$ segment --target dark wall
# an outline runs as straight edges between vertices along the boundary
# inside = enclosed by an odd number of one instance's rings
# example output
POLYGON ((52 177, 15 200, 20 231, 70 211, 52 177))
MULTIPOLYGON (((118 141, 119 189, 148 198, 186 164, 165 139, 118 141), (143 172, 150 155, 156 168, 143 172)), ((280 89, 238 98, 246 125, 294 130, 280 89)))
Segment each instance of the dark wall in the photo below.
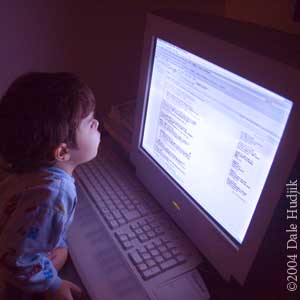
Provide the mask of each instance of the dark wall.
POLYGON ((1 43, 0 52, 0 95, 2 95, 11 81, 19 75, 28 71, 73 71, 80 74, 85 81, 92 87, 96 96, 99 110, 107 111, 112 104, 122 102, 136 94, 139 67, 144 27, 144 22, 147 11, 164 7, 174 7, 224 15, 225 0, 153 0, 126 0, 113 2, 106 0, 98 1, 94 0, 86 1, 61 1, 57 0, 47 1, 29 0, 25 2, 14 0, 2 0, 0 6, 0 17, 1 21, 0 32, 1 43))

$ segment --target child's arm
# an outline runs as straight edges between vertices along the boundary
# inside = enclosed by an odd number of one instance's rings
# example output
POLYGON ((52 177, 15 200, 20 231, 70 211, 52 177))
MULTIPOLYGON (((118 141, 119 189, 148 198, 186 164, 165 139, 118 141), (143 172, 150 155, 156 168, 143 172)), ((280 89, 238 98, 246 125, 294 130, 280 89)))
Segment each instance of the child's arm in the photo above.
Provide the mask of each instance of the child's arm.
POLYGON ((58 247, 60 248, 56 248, 48 254, 48 256, 51 260, 53 264, 57 271, 60 271, 61 269, 64 265, 66 261, 68 256, 68 252, 67 248, 58 247))
POLYGON ((44 299, 47 300, 54 300, 52 299, 59 300, 68 300, 79 299, 79 296, 80 298, 82 292, 80 288, 76 285, 71 282, 63 280, 61 286, 56 291, 52 292, 48 291, 44 293, 44 299), (72 297, 75 295, 76 295, 74 298, 72 297))
POLYGON ((57 203, 56 199, 60 199, 59 193, 55 194, 52 189, 51 193, 40 186, 33 195, 29 189, 23 195, 19 201, 26 205, 18 206, 15 210, 5 231, 5 236, 1 235, 1 240, 5 241, 5 249, 3 244, 0 248, 0 263, 5 266, 6 272, 12 284, 20 288, 29 292, 42 293, 46 291, 53 292, 60 288, 62 281, 58 275, 56 267, 59 268, 62 264, 64 260, 61 254, 52 262, 48 256, 48 252, 56 248, 60 243, 61 238, 66 230, 66 223, 69 219, 69 214, 66 206, 65 211, 61 208, 62 202, 57 203), (38 202, 40 197, 53 199, 48 201, 38 202), (46 205, 49 203, 55 203, 52 205, 46 205))

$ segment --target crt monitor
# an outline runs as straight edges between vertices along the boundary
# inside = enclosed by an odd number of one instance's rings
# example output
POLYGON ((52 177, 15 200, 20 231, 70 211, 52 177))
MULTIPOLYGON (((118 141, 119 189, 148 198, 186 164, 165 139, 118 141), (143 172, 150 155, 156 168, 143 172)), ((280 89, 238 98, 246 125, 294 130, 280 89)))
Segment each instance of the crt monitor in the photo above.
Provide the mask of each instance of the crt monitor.
MULTIPOLYGON (((242 47, 239 38, 243 32, 242 26, 235 36, 230 24, 220 18, 209 17, 197 18, 198 27, 159 15, 148 16, 141 68, 134 139, 131 157, 136 167, 137 175, 183 231, 187 234, 205 257, 209 260, 226 280, 232 276, 243 285, 256 254, 299 149, 299 108, 300 90, 295 79, 300 78, 300 71, 280 61, 280 52, 275 58, 255 48, 256 39, 246 41, 251 47, 242 47)), ((263 31, 261 35, 268 36, 268 31, 263 31)))

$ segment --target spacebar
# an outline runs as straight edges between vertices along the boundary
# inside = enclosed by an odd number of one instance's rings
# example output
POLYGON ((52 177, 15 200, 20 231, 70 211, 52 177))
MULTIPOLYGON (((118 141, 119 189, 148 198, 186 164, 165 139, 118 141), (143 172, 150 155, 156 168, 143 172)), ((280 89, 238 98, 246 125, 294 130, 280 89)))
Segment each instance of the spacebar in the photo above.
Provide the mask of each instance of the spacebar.
POLYGON ((129 300, 136 299, 143 300, 150 299, 141 284, 135 276, 130 267, 111 237, 86 196, 79 187, 78 190, 78 204, 73 222, 68 235, 68 240, 71 257, 82 281, 86 288, 92 300, 129 300))

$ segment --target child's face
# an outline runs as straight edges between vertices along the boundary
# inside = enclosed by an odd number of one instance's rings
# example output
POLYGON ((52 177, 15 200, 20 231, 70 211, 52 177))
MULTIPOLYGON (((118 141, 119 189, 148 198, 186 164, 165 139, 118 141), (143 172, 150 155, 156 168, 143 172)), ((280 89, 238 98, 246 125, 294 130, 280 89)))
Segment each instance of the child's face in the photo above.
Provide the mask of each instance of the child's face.
POLYGON ((77 149, 72 149, 71 159, 76 166, 89 161, 97 155, 98 147, 100 143, 100 133, 98 129, 99 122, 94 118, 94 112, 91 112, 88 116, 82 119, 76 133, 77 149))

